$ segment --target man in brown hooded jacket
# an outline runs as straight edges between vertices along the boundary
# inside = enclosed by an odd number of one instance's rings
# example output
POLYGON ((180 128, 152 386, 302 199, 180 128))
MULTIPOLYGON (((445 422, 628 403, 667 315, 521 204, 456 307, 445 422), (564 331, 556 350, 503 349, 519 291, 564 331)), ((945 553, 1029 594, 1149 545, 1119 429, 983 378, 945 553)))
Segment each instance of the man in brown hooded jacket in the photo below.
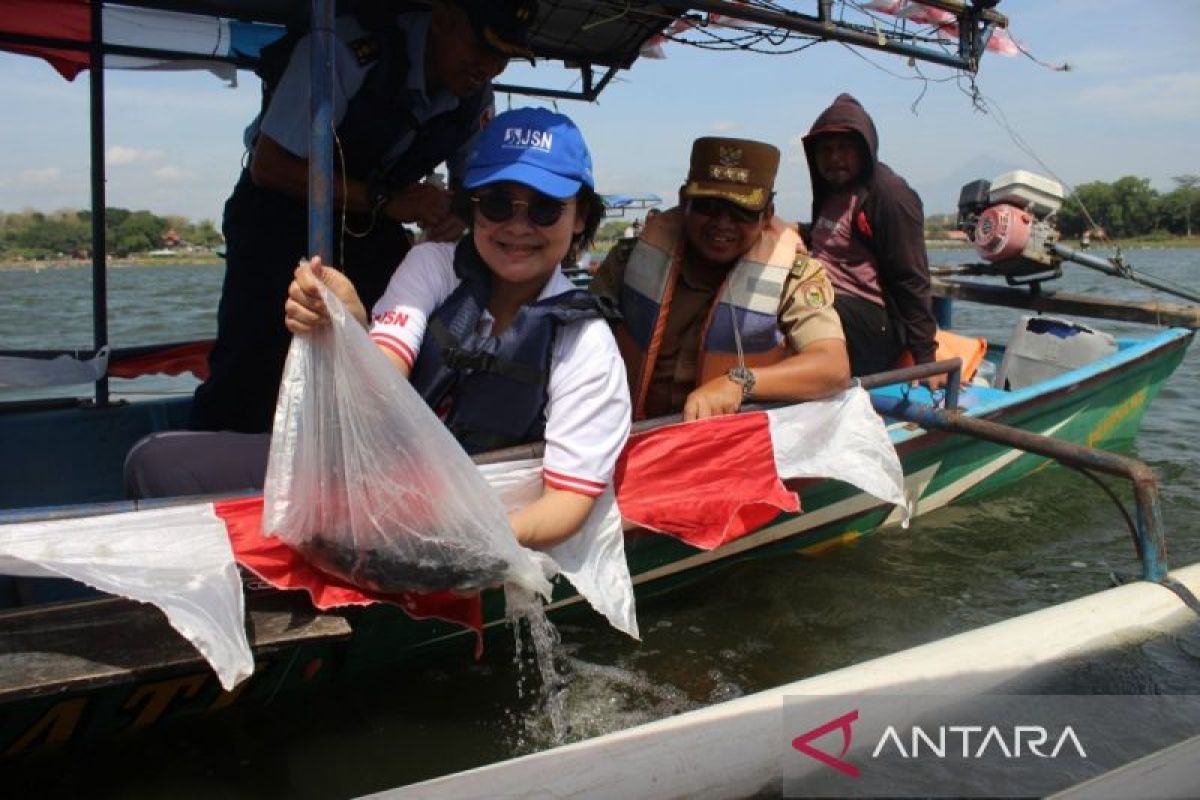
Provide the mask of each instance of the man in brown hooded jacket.
MULTIPOLYGON (((825 263, 836 292, 835 306, 845 331, 853 376, 893 369, 906 350, 917 364, 936 360, 936 325, 932 310, 928 262, 924 241, 924 214, 920 198, 899 175, 878 159, 878 135, 872 120, 855 97, 842 93, 818 117, 803 141, 813 186, 811 254, 825 263)), ((932 378, 930 386, 940 386, 945 378, 932 378)))

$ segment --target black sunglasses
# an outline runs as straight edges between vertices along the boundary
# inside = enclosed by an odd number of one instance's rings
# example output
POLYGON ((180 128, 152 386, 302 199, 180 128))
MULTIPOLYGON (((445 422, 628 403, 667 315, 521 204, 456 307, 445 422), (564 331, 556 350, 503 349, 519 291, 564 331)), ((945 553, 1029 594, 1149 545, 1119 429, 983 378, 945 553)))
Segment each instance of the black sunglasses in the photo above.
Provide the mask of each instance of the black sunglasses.
POLYGON ((735 222, 745 224, 758 222, 762 217, 765 210, 752 211, 734 203, 726 200, 714 197, 697 197, 689 200, 689 211, 709 217, 717 217, 723 213, 728 215, 735 222))
POLYGON ((516 206, 524 206, 527 219, 533 224, 540 227, 550 227, 558 222, 567 206, 565 202, 541 195, 530 201, 515 200, 506 194, 495 192, 472 196, 472 201, 476 206, 480 214, 493 223, 504 223, 514 216, 516 206))

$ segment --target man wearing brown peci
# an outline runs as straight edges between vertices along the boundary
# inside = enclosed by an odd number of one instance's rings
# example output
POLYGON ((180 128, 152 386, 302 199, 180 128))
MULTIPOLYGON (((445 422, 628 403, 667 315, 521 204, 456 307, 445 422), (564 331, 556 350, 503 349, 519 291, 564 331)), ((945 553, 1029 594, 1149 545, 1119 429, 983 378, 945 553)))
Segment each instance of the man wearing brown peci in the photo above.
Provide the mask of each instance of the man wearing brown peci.
POLYGON ((686 421, 735 412, 747 401, 797 401, 827 397, 846 387, 850 372, 843 333, 833 306, 834 292, 821 263, 806 256, 795 226, 774 215, 773 188, 780 157, 777 147, 751 140, 705 137, 693 142, 688 180, 680 189, 678 206, 647 219, 639 238, 619 243, 608 255, 591 284, 591 291, 611 299, 623 313, 616 332, 629 375, 635 420, 681 412, 686 421))

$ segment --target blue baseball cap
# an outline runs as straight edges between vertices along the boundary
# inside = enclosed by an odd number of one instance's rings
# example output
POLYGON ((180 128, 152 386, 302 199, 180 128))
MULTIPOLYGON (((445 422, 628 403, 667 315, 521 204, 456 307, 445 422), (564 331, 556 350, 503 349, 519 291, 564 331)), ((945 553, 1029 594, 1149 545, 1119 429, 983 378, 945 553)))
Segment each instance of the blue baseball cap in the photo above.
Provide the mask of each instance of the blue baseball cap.
POLYGON ((559 199, 575 196, 582 184, 594 189, 591 157, 580 131, 568 117, 543 108, 526 107, 505 112, 496 116, 482 131, 469 158, 464 185, 470 189, 497 182, 510 181, 525 185, 548 196, 559 199))

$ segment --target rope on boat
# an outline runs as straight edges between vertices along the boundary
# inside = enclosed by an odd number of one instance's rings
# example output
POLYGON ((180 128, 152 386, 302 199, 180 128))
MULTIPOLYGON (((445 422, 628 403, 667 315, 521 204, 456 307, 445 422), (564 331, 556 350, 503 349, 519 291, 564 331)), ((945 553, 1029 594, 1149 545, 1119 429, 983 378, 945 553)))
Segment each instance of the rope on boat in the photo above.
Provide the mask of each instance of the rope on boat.
POLYGON ((1116 495, 1112 488, 1090 470, 1080 466, 1064 462, 1059 462, 1090 479, 1107 494, 1123 517, 1125 521, 1132 540, 1136 555, 1140 561, 1143 557, 1141 542, 1138 535, 1136 524, 1125 505, 1116 495))
POLYGON ((1166 588, 1178 596, 1186 606, 1200 616, 1200 601, 1192 591, 1185 585, 1170 576, 1166 576, 1159 583, 1166 588))

